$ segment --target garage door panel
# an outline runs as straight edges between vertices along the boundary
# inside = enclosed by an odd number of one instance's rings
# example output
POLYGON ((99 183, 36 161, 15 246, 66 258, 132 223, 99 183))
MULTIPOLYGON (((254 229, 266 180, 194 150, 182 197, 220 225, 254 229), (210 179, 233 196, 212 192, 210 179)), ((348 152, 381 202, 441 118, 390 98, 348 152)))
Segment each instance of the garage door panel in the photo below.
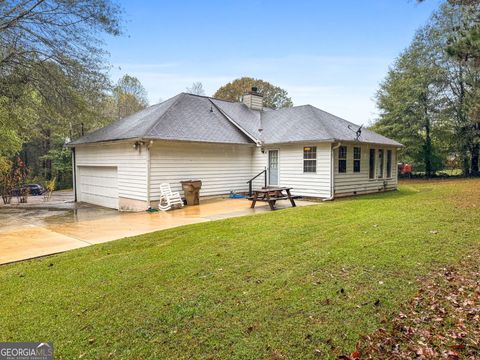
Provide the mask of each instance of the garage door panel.
POLYGON ((90 166, 79 166, 77 175, 78 179, 78 185, 77 194, 79 201, 81 201, 111 208, 118 208, 118 172, 116 167, 90 166))

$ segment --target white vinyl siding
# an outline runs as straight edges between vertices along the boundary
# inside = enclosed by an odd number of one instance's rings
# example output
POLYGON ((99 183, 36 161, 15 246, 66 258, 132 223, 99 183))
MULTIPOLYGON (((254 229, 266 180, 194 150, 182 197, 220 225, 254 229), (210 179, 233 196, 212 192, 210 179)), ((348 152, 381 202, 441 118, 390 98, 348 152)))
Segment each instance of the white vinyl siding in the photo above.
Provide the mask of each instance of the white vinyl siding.
POLYGON ((154 142, 150 155, 151 162, 150 173, 150 192, 152 201, 159 200, 159 187, 161 183, 169 183, 173 191, 179 191, 183 194, 180 181, 194 179, 202 180, 202 187, 200 191, 200 196, 210 196, 227 194, 231 191, 244 192, 248 191, 247 181, 252 177, 252 146, 241 145, 208 144, 185 142, 154 142))
MULTIPOLYGON (((78 167, 117 167, 117 176, 118 196, 130 199, 147 201, 147 151, 144 145, 139 149, 133 149, 133 142, 119 142, 113 144, 105 143, 99 144, 75 146, 77 174, 78 175, 78 167)), ((77 177, 77 185, 79 185, 79 178, 77 177)))
MULTIPOLYGON (((326 143, 312 144, 306 143, 304 144, 293 144, 273 146, 270 148, 279 150, 279 185, 293 187, 292 194, 310 197, 330 197, 331 143, 326 143), (316 146, 316 172, 304 172, 304 147, 309 147, 316 146)), ((253 173, 256 174, 264 169, 268 162, 268 148, 267 146, 263 155, 259 149, 255 152, 253 162, 253 173)), ((254 183, 254 189, 263 186, 263 176, 254 183)))
MULTIPOLYGON (((378 160, 378 149, 385 149, 384 172, 386 177, 387 169, 387 151, 392 150, 392 177, 379 179, 375 173, 375 179, 369 179, 369 150, 371 146, 367 144, 342 143, 347 149, 347 159, 346 173, 338 173, 338 149, 332 152, 332 143, 303 143, 266 146, 263 153, 260 147, 253 145, 235 145, 204 143, 154 141, 149 151, 145 145, 135 149, 131 141, 76 146, 77 191, 83 181, 89 181, 94 178, 81 180, 82 168, 94 173, 96 168, 100 169, 94 177, 102 173, 102 169, 116 169, 116 186, 112 177, 106 176, 106 187, 116 187, 109 196, 144 201, 148 200, 150 190, 150 201, 159 200, 159 185, 164 182, 169 183, 174 191, 181 191, 181 180, 200 179, 203 183, 200 196, 226 195, 231 191, 248 192, 247 181, 268 166, 268 149, 278 149, 278 185, 293 187, 293 194, 308 197, 330 198, 331 184, 331 176, 334 177, 334 196, 341 196, 382 191, 386 180, 386 189, 395 189, 397 185, 397 156, 395 147, 371 145, 376 151, 376 160, 378 160), (316 172, 304 172, 304 147, 316 147, 316 172), (353 172, 353 146, 361 147, 360 172, 353 172), (333 162, 333 174, 330 172, 333 162), (147 165, 150 156, 150 167, 147 165)), ((264 174, 253 183, 253 189, 264 187, 264 174)))
POLYGON ((384 181, 386 181, 386 190, 394 190, 397 186, 396 150, 397 149, 388 146, 361 144, 341 144, 347 147, 347 167, 345 173, 338 173, 338 148, 334 152, 335 159, 334 164, 335 168, 334 183, 334 190, 335 196, 349 195, 383 191, 384 189, 384 181), (379 168, 378 162, 379 158, 379 149, 384 149, 384 174, 386 174, 387 160, 387 150, 392 150, 392 173, 390 178, 379 178, 377 173, 379 168), (353 161, 354 147, 361 147, 360 172, 353 172, 353 161), (375 177, 369 180, 369 156, 371 148, 375 149, 375 177))

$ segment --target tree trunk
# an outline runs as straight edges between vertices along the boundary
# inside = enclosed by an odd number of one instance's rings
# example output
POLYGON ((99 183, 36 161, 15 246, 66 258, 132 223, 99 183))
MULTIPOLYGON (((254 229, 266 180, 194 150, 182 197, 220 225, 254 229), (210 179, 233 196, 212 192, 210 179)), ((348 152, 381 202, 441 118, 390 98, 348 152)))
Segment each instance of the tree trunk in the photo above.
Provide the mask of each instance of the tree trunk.
MULTIPOLYGON (((51 131, 50 129, 46 129, 44 133, 45 137, 44 146, 44 155, 48 155, 50 150, 51 150, 51 131)), ((52 164, 50 159, 45 159, 43 162, 44 171, 44 175, 47 180, 51 180, 52 176, 52 164)))
POLYGON ((466 125, 468 121, 464 109, 465 98, 466 92, 465 87, 463 66, 460 66, 459 69, 459 75, 458 73, 460 91, 458 95, 457 114, 457 121, 459 125, 460 132, 457 131, 457 142, 460 146, 460 151, 462 159, 462 172, 464 177, 469 176, 470 172, 470 166, 468 157, 469 149, 467 136, 466 125))
POLYGON ((431 124, 428 112, 427 105, 427 101, 426 95, 423 100, 425 104, 424 108, 425 124, 424 123, 425 133, 424 153, 424 157, 425 173, 426 177, 431 177, 433 172, 432 165, 432 152, 431 129, 431 124))
POLYGON ((471 152, 471 174, 474 175, 478 175, 480 174, 479 169, 479 162, 480 148, 480 144, 475 144, 472 149, 471 152))
POLYGON ((430 131, 430 126, 426 126, 425 129, 426 131, 426 135, 424 147, 424 154, 425 172, 427 177, 431 177, 433 175, 432 158, 432 145, 430 131))
POLYGON ((470 174, 470 165, 468 155, 468 150, 466 149, 465 148, 462 152, 462 169, 463 175, 464 177, 468 177, 470 174))

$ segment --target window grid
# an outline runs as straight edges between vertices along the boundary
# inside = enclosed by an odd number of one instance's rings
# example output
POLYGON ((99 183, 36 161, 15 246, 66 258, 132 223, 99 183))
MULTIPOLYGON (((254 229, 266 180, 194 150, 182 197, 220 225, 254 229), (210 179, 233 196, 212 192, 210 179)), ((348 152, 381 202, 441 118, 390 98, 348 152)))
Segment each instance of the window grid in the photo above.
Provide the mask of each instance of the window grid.
POLYGON ((341 146, 340 145, 338 155, 339 153, 338 164, 338 172, 341 173, 346 173, 347 165, 347 147, 345 146, 341 146))
POLYGON ((356 172, 360 172, 361 170, 361 148, 359 147, 354 147, 354 152, 353 171, 356 172))
POLYGON ((378 172, 378 178, 383 178, 384 172, 384 151, 383 149, 379 149, 378 152, 379 161, 378 172))
POLYGON ((317 148, 312 146, 308 147, 304 147, 303 152, 303 171, 306 173, 315 173, 316 171, 317 156, 316 152, 317 148))

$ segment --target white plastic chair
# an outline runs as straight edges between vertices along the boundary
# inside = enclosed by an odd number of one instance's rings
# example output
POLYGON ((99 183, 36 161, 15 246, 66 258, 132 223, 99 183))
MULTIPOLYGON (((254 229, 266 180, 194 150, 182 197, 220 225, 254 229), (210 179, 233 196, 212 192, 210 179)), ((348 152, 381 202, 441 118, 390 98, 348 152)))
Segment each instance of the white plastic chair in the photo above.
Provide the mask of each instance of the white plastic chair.
POLYGON ((167 183, 162 183, 160 186, 160 195, 159 210, 163 211, 167 211, 169 210, 174 206, 178 206, 183 207, 184 205, 183 201, 180 196, 179 192, 172 192, 170 185, 167 183))

